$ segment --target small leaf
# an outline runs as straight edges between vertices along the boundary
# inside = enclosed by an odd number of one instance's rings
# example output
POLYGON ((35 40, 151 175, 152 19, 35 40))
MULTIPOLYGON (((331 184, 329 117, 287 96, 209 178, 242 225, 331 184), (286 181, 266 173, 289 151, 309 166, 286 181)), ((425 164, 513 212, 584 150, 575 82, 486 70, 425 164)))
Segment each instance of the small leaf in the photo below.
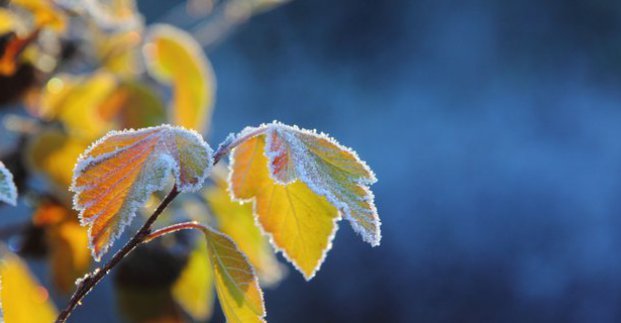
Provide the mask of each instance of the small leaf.
POLYGON ((225 235, 207 227, 203 227, 203 231, 206 237, 210 263, 213 269, 215 281, 216 292, 227 322, 237 322, 241 323, 250 322, 264 322, 265 311, 262 292, 259 286, 258 281, 252 267, 246 258, 239 250, 233 241, 225 235))
POLYGON ((179 277, 172 287, 172 295, 175 300, 194 320, 201 321, 205 321, 212 315, 214 299, 213 282, 214 284, 213 271, 209 266, 208 251, 206 245, 200 241, 190 255, 188 262, 185 268, 181 273, 179 277))
POLYGON ((28 46, 36 40, 41 29, 37 29, 24 37, 18 36, 14 34, 11 34, 4 49, 0 58, 0 76, 12 76, 17 70, 22 54, 28 46))
POLYGON ((1 161, 0 164, 0 201, 7 203, 11 205, 15 206, 17 202, 17 189, 13 181, 13 176, 1 161))
POLYGON ((147 40, 143 50, 148 70, 155 79, 172 85, 173 89, 172 118, 175 124, 196 130, 200 133, 204 133, 208 129, 215 92, 215 77, 210 63, 199 44, 187 32, 168 25, 156 25, 151 27, 147 36, 147 40))
POLYGON ((380 223, 368 185, 375 183, 375 176, 356 154, 325 135, 276 123, 245 130, 240 138, 254 133, 258 135, 247 140, 235 148, 231 156, 231 175, 229 184, 233 198, 242 201, 253 200, 260 225, 272 236, 272 241, 303 274, 307 279, 311 279, 320 266, 331 243, 336 227, 335 221, 343 217, 348 219, 355 231, 361 234, 363 239, 374 246, 379 245, 380 237, 380 223))
POLYGON ((57 311, 55 307, 51 302, 47 289, 41 286, 30 272, 24 262, 22 262, 18 256, 10 252, 3 244, 0 248, 0 277, 2 284, 0 291, 0 297, 4 322, 9 323, 32 322, 52 322, 56 319, 57 311))
POLYGON ((252 205, 250 204, 239 204, 232 200, 227 190, 227 182, 228 172, 227 168, 215 166, 211 176, 217 185, 211 186, 205 190, 205 197, 209 205, 218 224, 218 230, 230 236, 237 244, 239 248, 246 256, 258 273, 261 283, 267 286, 273 285, 279 282, 283 276, 282 264, 278 262, 268 241, 264 236, 255 222, 252 205))
POLYGON ((75 167, 71 189, 74 193, 74 206, 80 213, 81 224, 89 226, 89 241, 93 255, 98 262, 110 245, 122 232, 124 228, 132 219, 137 211, 153 192, 164 189, 169 174, 173 172, 177 187, 181 192, 194 191, 200 189, 211 167, 212 161, 212 150, 197 133, 178 127, 163 125, 158 127, 146 128, 140 130, 112 131, 89 147, 79 159, 75 167))

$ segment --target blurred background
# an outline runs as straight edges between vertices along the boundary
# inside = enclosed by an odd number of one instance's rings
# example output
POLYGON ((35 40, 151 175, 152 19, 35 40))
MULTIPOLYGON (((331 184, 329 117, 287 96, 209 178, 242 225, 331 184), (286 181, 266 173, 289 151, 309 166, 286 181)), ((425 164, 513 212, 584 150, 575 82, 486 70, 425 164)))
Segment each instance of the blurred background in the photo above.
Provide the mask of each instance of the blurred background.
MULTIPOLYGON (((276 120, 329 133, 345 145, 353 148, 376 172, 379 182, 372 186, 382 223, 382 245, 373 249, 364 242, 342 221, 333 247, 317 276, 308 283, 290 267, 288 276, 277 287, 264 289, 269 322, 617 322, 621 320, 621 79, 621 2, 609 0, 579 1, 547 1, 297 0, 251 18, 207 51, 218 80, 217 98, 209 140, 212 146, 243 127, 276 120)), ((120 320, 109 278, 89 295, 72 318, 75 322, 107 322, 120 320)), ((137 2, 148 23, 167 22, 192 31, 195 21, 178 18, 179 1, 142 1, 137 2)), ((2 208, 0 218, 27 211, 2 208)), ((224 320, 218 312, 213 321, 224 320)))

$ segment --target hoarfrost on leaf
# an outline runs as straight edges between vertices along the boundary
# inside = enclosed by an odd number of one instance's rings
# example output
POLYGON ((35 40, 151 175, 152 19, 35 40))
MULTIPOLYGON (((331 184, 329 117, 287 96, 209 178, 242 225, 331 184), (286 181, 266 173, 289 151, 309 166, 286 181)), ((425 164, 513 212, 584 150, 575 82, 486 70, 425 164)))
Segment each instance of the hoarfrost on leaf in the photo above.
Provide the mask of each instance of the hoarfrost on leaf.
POLYGON ((7 203, 11 205, 15 206, 17 202, 17 189, 13 181, 13 177, 12 175, 2 162, 0 162, 0 201, 7 203))
POLYGON ((195 191, 201 188, 208 174, 212 164, 212 150, 198 133, 193 131, 167 125, 136 130, 113 131, 91 145, 79 158, 74 170, 73 182, 70 189, 74 192, 74 208, 80 212, 79 216, 81 224, 88 227, 89 242, 94 258, 98 261, 133 218, 137 210, 142 207, 153 192, 164 189, 169 175, 173 174, 179 191, 195 191))
POLYGON ((254 201, 255 214, 261 226, 271 237, 272 243, 309 279, 313 277, 331 246, 332 239, 337 228, 335 222, 344 217, 348 219, 355 231, 362 235, 363 240, 374 246, 379 245, 381 239, 380 222, 369 186, 376 181, 375 175, 354 151, 341 145, 327 135, 274 122, 254 128, 246 128, 238 137, 239 144, 231 155, 231 175, 229 179, 230 190, 233 198, 239 201, 254 201))

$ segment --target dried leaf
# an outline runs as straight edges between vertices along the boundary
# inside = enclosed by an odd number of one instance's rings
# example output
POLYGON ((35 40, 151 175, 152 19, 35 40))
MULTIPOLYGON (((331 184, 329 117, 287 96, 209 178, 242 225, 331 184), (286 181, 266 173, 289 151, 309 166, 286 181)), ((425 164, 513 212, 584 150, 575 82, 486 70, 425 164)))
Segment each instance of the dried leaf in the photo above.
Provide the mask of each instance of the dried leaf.
POLYGON ((146 38, 146 43, 144 47, 144 54, 148 70, 154 78, 164 83, 171 84, 173 88, 172 119, 175 124, 196 130, 202 134, 208 129, 215 95, 215 77, 210 63, 199 44, 186 32, 168 25, 156 25, 151 27, 146 38))
POLYGON ((163 126, 126 131, 112 131, 89 147, 79 159, 76 165, 71 189, 74 193, 74 208, 80 212, 81 224, 89 226, 89 240, 94 259, 99 260, 101 256, 129 223, 138 209, 144 205, 150 194, 164 188, 170 173, 174 174, 177 186, 180 191, 195 191, 201 188, 211 166, 212 150, 197 133, 179 127, 163 126))

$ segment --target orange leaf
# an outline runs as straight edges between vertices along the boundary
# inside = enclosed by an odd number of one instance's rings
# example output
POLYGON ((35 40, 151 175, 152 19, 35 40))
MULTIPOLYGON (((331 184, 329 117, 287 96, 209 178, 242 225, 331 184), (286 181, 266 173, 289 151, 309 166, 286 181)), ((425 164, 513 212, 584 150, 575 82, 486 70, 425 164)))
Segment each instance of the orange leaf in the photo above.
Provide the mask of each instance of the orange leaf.
POLYGON ((133 218, 137 210, 142 207, 152 192, 164 189, 167 183, 168 175, 173 173, 179 191, 195 191, 201 188, 212 164, 212 150, 197 133, 178 127, 164 126, 125 131, 112 131, 89 147, 79 159, 76 165, 71 189, 74 193, 74 208, 80 212, 80 220, 83 225, 89 226, 89 240, 93 255, 97 261, 133 218))

